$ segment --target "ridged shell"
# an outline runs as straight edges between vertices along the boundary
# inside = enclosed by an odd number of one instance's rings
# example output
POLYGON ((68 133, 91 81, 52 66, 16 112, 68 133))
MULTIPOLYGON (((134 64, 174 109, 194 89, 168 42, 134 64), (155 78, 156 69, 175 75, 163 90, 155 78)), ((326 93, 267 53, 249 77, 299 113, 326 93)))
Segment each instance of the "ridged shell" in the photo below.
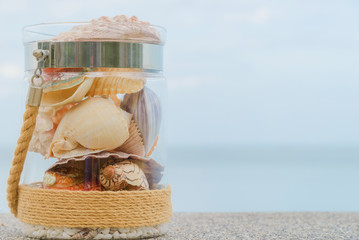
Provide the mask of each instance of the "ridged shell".
POLYGON ((132 114, 133 114, 133 118, 139 129, 142 137, 145 148, 146 153, 148 153, 155 142, 159 132, 161 124, 161 116, 162 114, 160 101, 158 97, 151 89, 145 87, 139 92, 125 95, 123 100, 120 105, 122 109, 132 114))
POLYGON ((54 156, 58 158, 66 158, 86 155, 92 153, 115 149, 123 144, 129 137, 128 125, 123 113, 117 109, 115 105, 110 100, 98 97, 93 98, 89 98, 81 102, 77 105, 73 107, 68 111, 60 122, 56 131, 48 152, 48 157, 54 156))
POLYGON ((72 163, 70 164, 76 163, 84 165, 85 160, 87 157, 101 159, 101 165, 110 159, 122 160, 131 159, 135 163, 142 169, 146 176, 151 190, 153 185, 159 183, 162 177, 162 173, 165 168, 157 162, 151 158, 143 157, 133 154, 129 154, 121 152, 111 152, 105 151, 100 153, 95 153, 84 156, 78 157, 74 157, 65 159, 61 159, 54 164, 50 169, 62 165, 72 163))
POLYGON ((114 191, 123 190, 149 190, 149 185, 145 175, 141 168, 136 164, 129 160, 117 161, 119 160, 110 160, 103 164, 100 170, 100 181, 102 185, 105 190, 110 190, 114 191))
POLYGON ((120 94, 137 92, 144 88, 145 80, 143 77, 143 74, 139 72, 138 73, 134 72, 128 73, 128 69, 126 70, 118 68, 97 68, 98 71, 108 72, 108 76, 95 77, 94 81, 87 95, 90 96, 100 96, 107 95, 105 96, 120 94), (127 74, 118 75, 124 72, 127 72, 127 74))
POLYGON ((133 120, 131 120, 129 130, 129 137, 120 147, 116 149, 116 151, 123 152, 130 154, 135 154, 140 156, 144 156, 145 154, 145 150, 141 134, 136 124, 133 120))
POLYGON ((54 91, 55 90, 49 91, 44 91, 41 101, 41 106, 48 107, 54 107, 64 105, 68 103, 81 101, 86 95, 91 87, 94 80, 93 78, 84 77, 82 76, 79 81, 77 85, 71 85, 67 88, 62 89, 54 91))

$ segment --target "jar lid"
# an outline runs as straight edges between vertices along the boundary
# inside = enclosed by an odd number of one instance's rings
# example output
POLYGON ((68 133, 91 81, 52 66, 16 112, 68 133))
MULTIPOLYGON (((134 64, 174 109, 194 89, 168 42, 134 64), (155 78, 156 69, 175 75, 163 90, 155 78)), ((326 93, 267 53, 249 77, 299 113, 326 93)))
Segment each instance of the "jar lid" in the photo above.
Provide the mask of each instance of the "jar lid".
POLYGON ((138 68, 147 71, 162 71, 163 65, 163 45, 144 43, 122 42, 98 41, 68 41, 64 42, 44 41, 38 41, 25 44, 25 70, 34 70, 37 66, 37 62, 33 55, 33 51, 37 49, 49 51, 49 55, 46 61, 42 62, 42 68, 80 68, 85 67, 89 68, 96 67, 123 68, 138 68))

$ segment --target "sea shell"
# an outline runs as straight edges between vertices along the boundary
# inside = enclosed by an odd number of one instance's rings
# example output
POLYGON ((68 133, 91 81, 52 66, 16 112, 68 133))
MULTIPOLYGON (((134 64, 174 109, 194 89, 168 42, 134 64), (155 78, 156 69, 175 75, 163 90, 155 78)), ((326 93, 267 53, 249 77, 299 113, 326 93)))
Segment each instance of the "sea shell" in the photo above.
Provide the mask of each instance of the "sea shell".
POLYGON ((141 168, 136 164, 129 160, 117 161, 119 160, 109 160, 101 166, 100 175, 100 181, 105 190, 110 190, 114 191, 123 190, 149 190, 149 185, 145 175, 141 168))
POLYGON ((141 134, 136 124, 133 120, 131 120, 129 130, 129 137, 120 147, 116 149, 116 151, 143 156, 145 155, 145 150, 141 134))
POLYGON ((56 108, 52 107, 40 107, 39 112, 36 123, 35 129, 31 140, 29 146, 29 151, 37 152, 45 156, 51 143, 58 124, 62 118, 66 113, 74 104, 68 104, 63 107, 56 108))
POLYGON ((72 239, 92 239, 98 234, 99 230, 98 229, 94 229, 84 228, 83 229, 76 233, 72 236, 72 239))
POLYGON ((43 179, 43 184, 44 188, 55 189, 79 190, 84 190, 84 178, 83 171, 73 166, 61 166, 54 168, 45 172, 43 179))
POLYGON ((57 126, 60 122, 64 116, 69 110, 71 108, 76 104, 74 103, 69 103, 62 107, 58 108, 51 117, 53 124, 57 126))
POLYGON ((133 114, 133 118, 140 130, 143 140, 145 148, 146 154, 150 151, 158 135, 160 129, 161 123, 161 106, 160 101, 156 94, 150 89, 146 87, 139 92, 125 95, 123 100, 120 105, 122 109, 132 114, 133 114))
MULTIPOLYGON (((42 97, 41 102, 41 106, 50 106, 54 107, 64 105, 68 103, 74 102, 78 102, 82 100, 88 92, 92 85, 94 79, 92 78, 81 76, 70 82, 71 84, 67 83, 68 85, 61 86, 54 86, 47 88, 45 88, 42 97)), ((58 81, 61 83, 63 81, 58 81)))
POLYGON ((112 95, 137 92, 144 88, 145 80, 143 77, 143 73, 139 72, 134 72, 128 73, 132 69, 110 68, 98 68, 97 71, 102 71, 108 74, 108 76, 95 77, 92 85, 87 95, 90 96, 101 96, 105 95, 108 96, 112 95), (126 74, 120 74, 125 73, 126 74))
POLYGON ((37 152, 43 155, 45 155, 47 150, 50 145, 53 138, 55 132, 54 125, 52 121, 50 116, 45 113, 39 112, 39 114, 36 119, 36 123, 34 131, 31 140, 29 144, 29 148, 28 150, 32 152, 37 152))
POLYGON ((157 145, 159 138, 159 137, 158 135, 154 143, 149 151, 146 155, 147 157, 151 156, 155 149, 157 145))
POLYGON ((80 156, 92 153, 115 149, 123 144, 129 137, 129 127, 123 113, 116 108, 116 107, 110 100, 98 97, 86 99, 70 109, 63 118, 57 128, 52 142, 49 148, 47 157, 54 156, 58 158, 66 158, 80 156))
POLYGON ((133 154, 129 154, 121 152, 113 152, 103 151, 105 152, 95 153, 84 156, 61 159, 54 164, 50 169, 62 165, 66 164, 71 164, 75 163, 80 164, 84 167, 85 162, 84 160, 89 157, 94 158, 100 159, 100 165, 104 164, 108 159, 124 160, 129 159, 138 165, 142 169, 146 176, 148 182, 150 186, 150 189, 152 189, 152 185, 160 182, 163 175, 162 173, 165 168, 153 159, 147 157, 143 157, 133 154))

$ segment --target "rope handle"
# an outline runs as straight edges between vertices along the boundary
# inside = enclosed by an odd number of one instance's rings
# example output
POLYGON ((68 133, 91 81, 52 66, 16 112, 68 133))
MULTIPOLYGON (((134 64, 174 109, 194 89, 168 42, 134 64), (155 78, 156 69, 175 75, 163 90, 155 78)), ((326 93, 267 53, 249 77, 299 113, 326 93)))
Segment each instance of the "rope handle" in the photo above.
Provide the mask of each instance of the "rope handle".
POLYGON ((7 183, 7 195, 8 205, 12 213, 17 217, 18 195, 18 191, 19 183, 26 157, 28 148, 35 128, 36 123, 36 119, 38 112, 38 106, 32 106, 27 104, 26 109, 23 116, 23 124, 21 130, 20 136, 17 142, 17 145, 14 152, 14 156, 12 162, 12 166, 11 166, 7 183))
POLYGON ((8 205, 12 213, 17 217, 18 195, 18 191, 19 183, 21 175, 24 165, 27 154, 28 149, 36 124, 36 120, 41 100, 42 94, 42 85, 44 80, 41 75, 42 74, 41 63, 46 60, 49 54, 48 50, 34 50, 33 54, 35 58, 36 57, 38 64, 31 79, 28 93, 27 98, 25 111, 23 117, 23 123, 17 145, 14 152, 14 156, 12 162, 7 183, 7 195, 8 205), (40 83, 36 84, 35 82, 36 78, 40 80, 40 83))

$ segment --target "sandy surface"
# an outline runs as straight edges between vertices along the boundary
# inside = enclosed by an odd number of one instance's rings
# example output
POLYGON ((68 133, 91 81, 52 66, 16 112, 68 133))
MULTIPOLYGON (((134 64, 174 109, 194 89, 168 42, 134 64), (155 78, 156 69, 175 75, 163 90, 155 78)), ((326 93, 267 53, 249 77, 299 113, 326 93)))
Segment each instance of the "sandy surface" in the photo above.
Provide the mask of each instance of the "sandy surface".
MULTIPOLYGON (((206 239, 216 240, 235 239, 311 239, 359 239, 359 213, 175 213, 173 217, 170 232, 166 235, 156 239, 167 240, 176 239, 180 240, 191 239, 201 240, 206 239)), ((0 214, 0 239, 12 240, 15 239, 30 239, 22 237, 18 221, 8 214, 0 214)))

